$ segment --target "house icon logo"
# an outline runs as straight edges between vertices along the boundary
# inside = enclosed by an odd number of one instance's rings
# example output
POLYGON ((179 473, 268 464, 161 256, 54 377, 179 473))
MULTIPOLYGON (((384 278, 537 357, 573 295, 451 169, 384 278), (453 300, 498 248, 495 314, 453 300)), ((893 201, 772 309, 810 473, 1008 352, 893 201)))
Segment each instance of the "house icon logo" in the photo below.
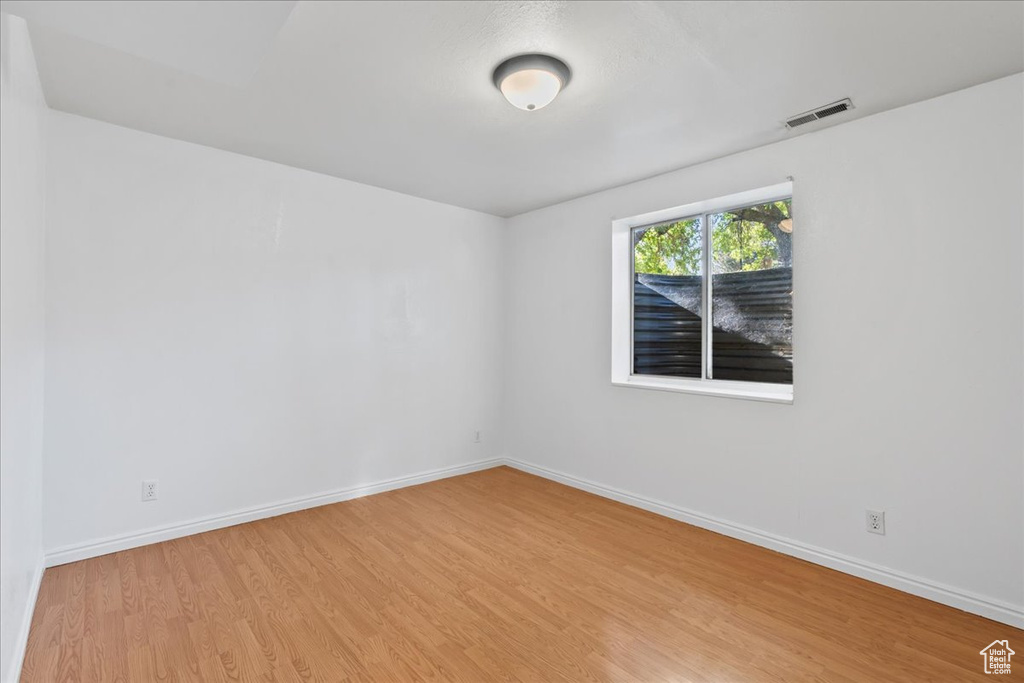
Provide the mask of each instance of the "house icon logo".
POLYGON ((984 657, 984 673, 989 674, 1008 674, 1011 672, 1010 667, 1010 658, 1016 653, 1009 648, 1008 640, 995 640, 979 652, 984 657))

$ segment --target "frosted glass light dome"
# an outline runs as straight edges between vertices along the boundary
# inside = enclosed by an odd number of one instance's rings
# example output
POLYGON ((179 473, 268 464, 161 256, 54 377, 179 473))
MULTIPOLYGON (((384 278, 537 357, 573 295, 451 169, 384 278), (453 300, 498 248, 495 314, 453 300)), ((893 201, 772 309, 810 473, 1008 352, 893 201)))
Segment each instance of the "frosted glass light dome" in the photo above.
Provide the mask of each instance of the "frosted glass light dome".
POLYGON ((496 86, 510 103, 521 110, 532 111, 542 108, 550 103, 569 82, 571 72, 564 62, 548 55, 530 54, 510 58, 498 66, 494 72, 493 79, 496 86))
POLYGON ((554 100, 561 89, 561 82, 554 74, 548 71, 537 69, 527 69, 510 74, 501 82, 500 89, 505 98, 514 106, 523 110, 534 110, 542 108, 554 100))

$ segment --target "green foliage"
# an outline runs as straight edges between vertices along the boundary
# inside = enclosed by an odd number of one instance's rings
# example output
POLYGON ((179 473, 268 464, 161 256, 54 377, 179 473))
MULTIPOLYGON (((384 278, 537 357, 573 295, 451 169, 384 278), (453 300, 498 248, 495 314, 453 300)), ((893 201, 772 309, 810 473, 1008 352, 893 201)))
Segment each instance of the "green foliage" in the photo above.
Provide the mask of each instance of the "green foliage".
POLYGON ((779 220, 791 217, 791 200, 784 200, 739 210, 715 215, 711 217, 712 226, 713 270, 720 273, 743 271, 753 271, 791 265, 791 236, 778 228, 779 220))
MULTIPOLYGON (((713 272, 720 273, 760 270, 791 265, 792 235, 781 229, 780 222, 791 217, 791 200, 787 199, 710 216, 713 272)), ((634 236, 634 268, 637 273, 672 275, 699 275, 701 271, 701 219, 695 218, 652 227, 634 236)))
POLYGON ((701 235, 699 219, 690 219, 653 227, 644 231, 634 238, 634 270, 638 273, 669 275, 696 275, 701 273, 701 235))
POLYGON ((773 267, 778 260, 778 247, 775 235, 762 223, 742 220, 729 213, 712 216, 713 229, 712 237, 714 272, 754 271, 773 267))

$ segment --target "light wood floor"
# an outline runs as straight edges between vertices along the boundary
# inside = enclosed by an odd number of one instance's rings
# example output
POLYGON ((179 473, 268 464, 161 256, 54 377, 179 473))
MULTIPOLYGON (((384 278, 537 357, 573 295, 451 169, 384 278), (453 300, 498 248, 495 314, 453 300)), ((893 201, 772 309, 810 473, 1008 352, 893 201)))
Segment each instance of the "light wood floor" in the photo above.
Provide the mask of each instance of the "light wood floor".
MULTIPOLYGON (((377 681, 420 680, 822 681, 985 680, 979 650, 998 637, 1024 652, 1022 631, 509 469, 499 468, 56 567, 45 572, 21 681, 377 681)), ((1024 674, 1024 653, 1014 675, 1024 674)))

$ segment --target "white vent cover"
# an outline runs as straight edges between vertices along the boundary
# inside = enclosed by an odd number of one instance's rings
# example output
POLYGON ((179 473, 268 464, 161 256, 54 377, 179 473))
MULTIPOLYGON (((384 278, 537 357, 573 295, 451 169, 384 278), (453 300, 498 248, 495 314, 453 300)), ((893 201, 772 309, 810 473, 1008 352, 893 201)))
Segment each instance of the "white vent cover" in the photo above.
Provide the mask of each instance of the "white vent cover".
POLYGON ((828 104, 816 109, 793 116, 788 119, 786 123, 788 128, 793 128, 830 116, 844 112, 854 108, 852 101, 848 98, 828 104))

